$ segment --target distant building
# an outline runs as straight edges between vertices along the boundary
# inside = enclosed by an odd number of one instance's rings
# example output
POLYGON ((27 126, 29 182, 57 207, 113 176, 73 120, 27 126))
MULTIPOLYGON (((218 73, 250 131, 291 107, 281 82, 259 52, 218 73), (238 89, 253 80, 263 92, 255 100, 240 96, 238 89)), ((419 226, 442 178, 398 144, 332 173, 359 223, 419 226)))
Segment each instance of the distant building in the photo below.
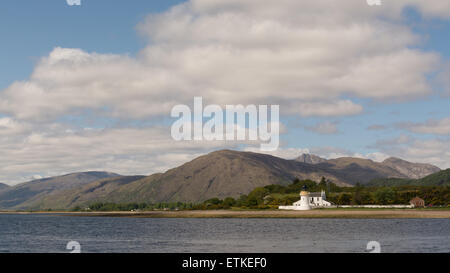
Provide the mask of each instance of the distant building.
POLYGON ((326 201, 326 196, 325 191, 322 190, 321 192, 314 192, 309 194, 310 203, 312 207, 328 207, 333 205, 330 202, 326 201))
POLYGON ((418 197, 414 197, 414 198, 410 200, 410 205, 414 207, 425 207, 425 201, 422 199, 418 197))
POLYGON ((326 198, 325 191, 319 192, 314 192, 312 193, 308 192, 304 187, 304 190, 300 192, 300 200, 296 202, 291 206, 279 206, 279 209, 288 210, 310 210, 314 208, 329 207, 333 206, 330 202, 326 201, 326 198))

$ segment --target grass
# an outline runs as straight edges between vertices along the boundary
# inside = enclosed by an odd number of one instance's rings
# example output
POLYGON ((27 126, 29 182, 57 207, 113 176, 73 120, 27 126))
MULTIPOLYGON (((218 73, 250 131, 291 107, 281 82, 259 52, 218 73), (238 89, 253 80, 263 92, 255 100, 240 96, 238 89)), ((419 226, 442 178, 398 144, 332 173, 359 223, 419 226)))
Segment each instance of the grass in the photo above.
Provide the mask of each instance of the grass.
POLYGON ((404 218, 450 218, 450 210, 416 209, 316 209, 318 210, 302 211, 261 210, 206 210, 184 211, 159 211, 137 212, 103 212, 73 213, 61 213, 57 215, 70 216, 110 217, 124 217, 147 218, 333 218, 356 219, 381 219, 404 218))

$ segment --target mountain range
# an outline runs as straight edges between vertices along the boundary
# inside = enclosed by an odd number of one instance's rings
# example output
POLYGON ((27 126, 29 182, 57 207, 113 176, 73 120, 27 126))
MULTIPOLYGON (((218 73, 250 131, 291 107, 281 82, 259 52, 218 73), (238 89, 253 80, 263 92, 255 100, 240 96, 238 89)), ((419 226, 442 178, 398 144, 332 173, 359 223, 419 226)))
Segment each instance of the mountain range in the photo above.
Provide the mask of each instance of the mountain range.
MULTIPOLYGON (((297 161, 312 164, 329 164, 335 168, 348 168, 352 166, 357 167, 362 167, 377 171, 380 174, 385 177, 407 178, 418 179, 441 170, 437 167, 431 164, 413 163, 397 158, 393 157, 388 158, 382 162, 376 162, 366 159, 351 157, 343 157, 335 159, 327 160, 314 155, 304 154, 295 159, 297 161)), ((349 174, 355 174, 350 172, 349 172, 349 174)))
POLYGON ((255 188, 272 184, 286 185, 296 178, 318 181, 323 177, 340 186, 351 186, 357 183, 366 184, 377 178, 396 178, 411 179, 420 178, 441 170, 433 165, 412 163, 396 158, 391 158, 381 162, 376 162, 366 159, 346 157, 328 160, 312 155, 301 155, 298 159, 288 160, 264 154, 226 150, 221 150, 200 157, 164 173, 158 173, 147 176, 122 176, 114 173, 102 172, 93 172, 79 173, 37 180, 4 189, 0 193, 0 208, 13 210, 26 209, 65 209, 97 202, 127 203, 132 202, 199 202, 212 198, 238 197, 249 192, 255 188))

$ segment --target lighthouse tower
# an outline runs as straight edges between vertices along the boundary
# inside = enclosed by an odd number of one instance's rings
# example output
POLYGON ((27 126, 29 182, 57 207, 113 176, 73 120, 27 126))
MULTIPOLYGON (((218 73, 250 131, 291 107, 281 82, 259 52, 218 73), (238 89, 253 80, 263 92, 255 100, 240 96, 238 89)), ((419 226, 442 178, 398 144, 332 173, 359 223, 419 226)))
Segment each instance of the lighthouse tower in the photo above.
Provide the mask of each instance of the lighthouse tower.
POLYGON ((302 191, 300 193, 300 198, 299 202, 300 202, 299 206, 296 207, 296 210, 310 210, 312 209, 310 205, 309 198, 309 193, 306 188, 306 186, 304 186, 302 191))

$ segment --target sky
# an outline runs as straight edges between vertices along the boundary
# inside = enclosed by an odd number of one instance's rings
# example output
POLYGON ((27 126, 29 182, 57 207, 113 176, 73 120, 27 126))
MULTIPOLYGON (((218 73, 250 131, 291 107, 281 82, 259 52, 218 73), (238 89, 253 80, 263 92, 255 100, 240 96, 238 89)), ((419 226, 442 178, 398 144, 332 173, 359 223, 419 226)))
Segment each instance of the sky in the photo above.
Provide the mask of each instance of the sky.
POLYGON ((270 154, 290 159, 305 153, 313 153, 326 158, 354 156, 380 161, 393 156, 416 162, 430 163, 442 168, 450 168, 450 3, 444 0, 383 0, 381 6, 369 6, 365 0, 332 1, 322 0, 261 0, 119 1, 81 0, 81 6, 69 6, 65 0, 32 1, 18 0, 4 0, 0 10, 0 182, 12 185, 32 179, 82 171, 101 170, 125 174, 149 174, 167 170, 206 153, 221 149, 231 149, 260 152, 259 145, 245 141, 175 141, 170 137, 171 107, 180 104, 192 105, 194 97, 201 96, 206 104, 280 105, 281 142, 279 149, 270 154))

